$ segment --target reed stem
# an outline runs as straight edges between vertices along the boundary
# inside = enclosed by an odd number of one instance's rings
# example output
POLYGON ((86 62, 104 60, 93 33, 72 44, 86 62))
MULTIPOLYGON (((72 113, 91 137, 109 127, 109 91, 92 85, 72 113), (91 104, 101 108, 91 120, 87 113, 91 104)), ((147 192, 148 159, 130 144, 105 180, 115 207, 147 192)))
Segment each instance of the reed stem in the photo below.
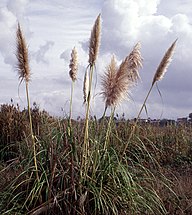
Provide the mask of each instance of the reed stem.
POLYGON ((107 128, 105 139, 104 148, 103 147, 104 151, 106 151, 108 142, 109 142, 109 136, 111 129, 111 125, 112 121, 114 118, 115 107, 113 108, 112 109, 110 117, 107 128))
POLYGON ((84 174, 85 175, 86 175, 87 167, 87 158, 89 154, 89 121, 90 105, 91 97, 92 81, 93 77, 94 65, 90 65, 90 70, 89 81, 89 85, 87 99, 86 115, 85 122, 85 132, 84 136, 83 151, 82 155, 81 172, 81 177, 82 175, 83 167, 85 171, 84 174))
POLYGON ((138 122, 140 116, 142 112, 144 107, 145 107, 147 100, 151 92, 154 85, 154 84, 153 82, 146 96, 142 106, 140 110, 133 126, 130 134, 126 144, 124 148, 123 152, 120 157, 120 162, 121 162, 124 156, 126 151, 131 139, 135 132, 136 126, 138 122))
POLYGON ((71 93, 70 104, 70 108, 69 119, 70 127, 71 125, 72 111, 72 105, 73 99, 74 85, 74 81, 72 81, 71 88, 71 93))
POLYGON ((36 147, 35 140, 33 132, 33 129, 32 120, 30 106, 30 101, 29 94, 28 83, 27 81, 25 82, 26 86, 26 92, 27 98, 28 110, 29 120, 30 128, 31 138, 33 146, 33 151, 34 161, 36 176, 39 183, 38 167, 37 166, 36 151, 36 147))

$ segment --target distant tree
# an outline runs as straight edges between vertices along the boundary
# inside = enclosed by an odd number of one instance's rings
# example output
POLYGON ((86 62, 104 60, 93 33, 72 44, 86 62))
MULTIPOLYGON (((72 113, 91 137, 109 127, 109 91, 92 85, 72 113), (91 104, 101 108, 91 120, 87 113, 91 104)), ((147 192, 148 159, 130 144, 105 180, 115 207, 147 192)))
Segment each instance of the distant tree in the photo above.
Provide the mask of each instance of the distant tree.
POLYGON ((123 112, 122 116, 122 120, 125 120, 125 113, 123 112))
POLYGON ((189 113, 189 116, 191 122, 192 120, 192 113, 189 113))

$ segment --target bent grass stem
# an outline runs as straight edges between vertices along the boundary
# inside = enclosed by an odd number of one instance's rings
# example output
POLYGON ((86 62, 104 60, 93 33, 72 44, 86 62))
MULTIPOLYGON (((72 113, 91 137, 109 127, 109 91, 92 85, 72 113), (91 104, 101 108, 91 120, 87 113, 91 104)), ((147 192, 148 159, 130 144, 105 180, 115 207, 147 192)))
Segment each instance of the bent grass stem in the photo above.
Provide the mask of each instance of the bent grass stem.
POLYGON ((140 116, 142 112, 144 107, 145 107, 147 100, 150 94, 155 83, 153 83, 150 88, 147 94, 147 96, 146 96, 142 106, 139 112, 135 122, 133 126, 130 134, 126 144, 124 148, 123 153, 121 155, 120 160, 120 164, 122 160, 126 152, 126 151, 131 139, 133 136, 135 132, 136 127, 140 116))

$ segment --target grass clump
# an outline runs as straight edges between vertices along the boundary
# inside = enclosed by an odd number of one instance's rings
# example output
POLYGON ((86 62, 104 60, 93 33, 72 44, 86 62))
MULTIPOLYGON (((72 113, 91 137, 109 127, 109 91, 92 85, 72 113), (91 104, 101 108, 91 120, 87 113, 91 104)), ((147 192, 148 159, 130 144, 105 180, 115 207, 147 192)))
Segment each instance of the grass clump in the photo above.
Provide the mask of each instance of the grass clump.
MULTIPOLYGON (((96 62, 99 50, 101 26, 101 15, 99 15, 94 24, 90 38, 88 67, 85 72, 84 81, 84 102, 86 106, 86 115, 84 120, 72 120, 72 104, 74 83, 77 78, 77 52, 75 48, 71 52, 71 60, 69 66, 70 70, 69 74, 72 80, 72 85, 69 117, 63 118, 52 117, 46 112, 39 109, 37 105, 31 108, 28 95, 29 70, 27 50, 19 24, 17 31, 17 53, 19 77, 25 81, 28 105, 28 109, 20 110, 19 105, 2 105, 0 109, 0 130, 1 134, 0 145, 0 177, 8 179, 0 185, 0 208, 1 214, 29 214, 34 215, 43 214, 74 215, 79 214, 112 215, 152 214, 159 215, 175 211, 184 212, 173 183, 166 177, 167 173, 161 162, 165 153, 164 149, 169 141, 173 144, 173 153, 178 152, 180 143, 175 147, 175 139, 167 139, 165 131, 158 137, 161 127, 158 133, 152 125, 141 126, 138 122, 139 115, 134 124, 125 120, 121 122, 114 121, 115 109, 128 94, 130 89, 137 84, 140 78, 139 70, 142 66, 142 59, 140 51, 140 43, 137 43, 131 52, 118 67, 114 55, 102 79, 102 94, 105 104, 105 110, 101 121, 90 117, 93 77, 96 67, 96 62), (107 108, 111 108, 111 114, 109 118, 105 116, 107 108), (170 211, 170 202, 175 206, 170 211)), ((176 41, 167 52, 154 77, 150 91, 155 83, 163 76, 171 57, 176 41)), ((170 132, 174 132, 174 137, 178 138, 175 128, 170 128, 170 132)), ((186 156, 191 147, 186 148, 186 156)), ((188 138, 184 145, 190 144, 188 138)), ((142 110, 147 100, 148 95, 141 109, 142 110)), ((184 200, 185 194, 180 195, 184 200)), ((174 161, 173 155, 171 161, 174 161)))
MULTIPOLYGON (((12 141, 12 158, 10 155, 10 148, 5 148, 1 152, 3 156, 7 153, 6 161, 1 159, 1 167, 0 172, 1 178, 7 178, 1 186, 1 200, 0 208, 3 214, 42 214, 46 212, 52 214, 164 214, 170 210, 177 210, 181 212, 185 209, 182 205, 177 195, 181 197, 184 202, 188 202, 187 191, 181 190, 170 181, 181 184, 183 178, 188 177, 177 171, 183 165, 190 167, 190 162, 183 160, 179 156, 176 146, 186 150, 181 153, 186 156, 190 154, 190 130, 186 133, 185 129, 179 131, 177 127, 160 127, 149 125, 142 126, 138 125, 136 135, 132 138, 123 161, 120 161, 122 151, 120 145, 125 144, 131 130, 131 123, 127 121, 121 122, 117 125, 112 119, 111 128, 108 138, 106 147, 104 150, 108 121, 104 121, 104 126, 97 120, 90 120, 89 125, 90 125, 89 140, 90 142, 88 166, 86 178, 82 181, 80 176, 82 146, 84 139, 84 135, 82 129, 84 125, 84 121, 76 121, 72 120, 71 125, 72 131, 70 137, 67 128, 69 124, 68 119, 61 119, 53 118, 41 112, 37 114, 37 110, 31 112, 38 116, 38 128, 39 132, 37 157, 39 174, 39 182, 36 178, 33 157, 32 146, 27 146, 27 139, 23 138, 19 142, 12 141), (181 138, 176 144, 175 140, 179 138, 178 134, 181 136, 185 135, 185 148, 181 138), (175 160, 180 158, 180 162, 175 167, 175 160), (172 139, 168 139, 169 133, 173 133, 172 139), (172 174, 176 175, 180 181, 176 181, 172 174), (102 133, 100 128, 102 125, 102 133)), ((24 114, 27 123, 27 114, 24 110, 20 115, 24 114)), ((27 130, 26 136, 30 135, 30 129, 27 130)), ((32 113, 32 119, 36 119, 32 113)))

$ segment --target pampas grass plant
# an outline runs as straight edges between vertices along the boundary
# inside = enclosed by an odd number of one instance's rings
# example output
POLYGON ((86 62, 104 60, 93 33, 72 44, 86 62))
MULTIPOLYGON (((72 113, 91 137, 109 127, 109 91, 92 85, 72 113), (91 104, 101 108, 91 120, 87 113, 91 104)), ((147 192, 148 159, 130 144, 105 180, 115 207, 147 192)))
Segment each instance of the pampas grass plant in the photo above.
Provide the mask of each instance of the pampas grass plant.
POLYGON ((86 108, 85 127, 84 142, 83 146, 82 161, 81 169, 85 169, 85 176, 87 169, 86 171, 88 153, 89 145, 89 117, 90 107, 91 95, 93 76, 96 60, 98 56, 99 49, 100 43, 101 23, 101 14, 99 14, 95 21, 91 34, 89 46, 89 57, 88 64, 89 62, 88 68, 89 74, 87 77, 87 70, 86 71, 84 81, 84 103, 86 104, 86 108), (89 77, 89 81, 87 83, 87 78, 88 76, 89 77))
POLYGON ((69 67, 70 68, 69 75, 72 81, 71 90, 70 106, 70 110, 69 117, 70 124, 71 124, 72 110, 72 103, 74 88, 74 84, 77 78, 78 65, 77 52, 76 48, 74 47, 71 53, 71 58, 70 62, 69 67))
POLYGON ((110 119, 108 124, 108 128, 106 134, 105 142, 104 146, 104 150, 106 150, 107 145, 110 131, 111 129, 111 122, 113 118, 116 106, 121 103, 121 101, 128 97, 128 93, 131 89, 134 85, 135 86, 140 78, 139 72, 139 68, 142 67, 142 59, 140 51, 141 46, 138 42, 134 47, 132 51, 122 62, 118 69, 117 66, 116 61, 114 56, 113 55, 110 63, 106 70, 106 71, 102 77, 102 81, 101 83, 102 87, 102 91, 101 93, 105 102, 105 108, 103 116, 104 118, 107 108, 110 107, 112 108, 110 119))
POLYGON ((137 123, 142 111, 146 104, 148 98, 153 88, 154 84, 161 80, 166 72, 169 65, 172 60, 172 59, 176 45, 177 39, 176 39, 168 49, 164 55, 157 69, 153 78, 153 80, 150 88, 145 98, 141 108, 139 112, 133 127, 126 145, 125 145, 121 158, 122 159, 125 153, 131 138, 132 138, 133 134, 134 134, 137 123))
MULTIPOLYGON (((0 130, 2 134, 0 145, 0 170, 1 178, 5 178, 7 173, 9 179, 5 188, 0 185, 0 210, 2 214, 29 214, 33 215, 48 214, 68 215, 87 214, 99 215, 148 214, 168 214, 164 202, 169 201, 174 194, 167 190, 169 183, 161 174, 160 164, 156 161, 162 160, 163 153, 162 144, 165 138, 174 143, 176 139, 167 133, 163 137, 160 129, 149 124, 145 127, 138 127, 138 134, 132 138, 135 131, 136 123, 132 126, 130 122, 124 120, 114 121, 115 108, 121 103, 123 99, 128 98, 130 90, 139 83, 140 77, 139 71, 142 66, 141 46, 138 42, 132 50, 122 61, 118 67, 115 56, 113 56, 102 77, 102 89, 101 94, 103 98, 105 110, 101 121, 89 116, 92 92, 93 75, 96 70, 96 62, 99 50, 101 25, 101 14, 96 19, 92 30, 89 47, 89 55, 88 66, 85 72, 83 89, 86 112, 85 120, 72 120, 72 106, 74 86, 77 76, 77 52, 75 48, 71 51, 71 58, 69 66, 69 75, 72 81, 69 117, 63 118, 52 117, 39 110, 35 104, 34 109, 30 109, 28 86, 30 79, 30 73, 27 47, 19 23, 17 31, 17 57, 18 63, 17 67, 20 81, 25 83, 28 106, 28 110, 21 111, 13 106, 6 105, 0 107, 0 130), (105 111, 111 107, 111 114, 109 120, 105 116, 105 111), (25 137, 29 133, 33 146, 32 151, 29 143, 25 137), (13 150, 10 158, 10 152, 5 155, 6 150, 13 150), (160 191, 166 188, 167 195, 160 191), (129 150, 126 148, 131 141, 129 150), (35 148, 38 143, 38 152, 35 148), (30 123, 27 122, 28 114, 30 123), (18 133, 23 135, 16 137, 18 133)), ((151 89, 164 75, 173 54, 176 40, 166 53, 154 76, 151 89)), ((190 147, 190 133, 186 143, 183 141, 184 137, 183 132, 180 131, 181 138, 177 137, 183 143, 190 147)), ((147 100, 150 90, 142 106, 141 111, 147 100)), ((174 197, 175 202, 178 202, 178 198, 174 197)), ((189 147, 186 152, 191 152, 189 147)), ((177 128, 173 133, 176 135, 177 128)))
POLYGON ((29 89, 28 84, 29 86, 30 77, 31 73, 30 72, 28 55, 28 51, 26 43, 19 23, 18 23, 16 35, 17 49, 16 53, 16 57, 18 62, 17 67, 18 72, 20 81, 21 84, 23 80, 25 82, 26 92, 28 108, 29 121, 31 134, 31 140, 33 145, 34 161, 35 168, 36 172, 37 179, 39 180, 37 163, 36 154, 36 149, 35 138, 33 133, 33 129, 31 113, 30 106, 29 89))

